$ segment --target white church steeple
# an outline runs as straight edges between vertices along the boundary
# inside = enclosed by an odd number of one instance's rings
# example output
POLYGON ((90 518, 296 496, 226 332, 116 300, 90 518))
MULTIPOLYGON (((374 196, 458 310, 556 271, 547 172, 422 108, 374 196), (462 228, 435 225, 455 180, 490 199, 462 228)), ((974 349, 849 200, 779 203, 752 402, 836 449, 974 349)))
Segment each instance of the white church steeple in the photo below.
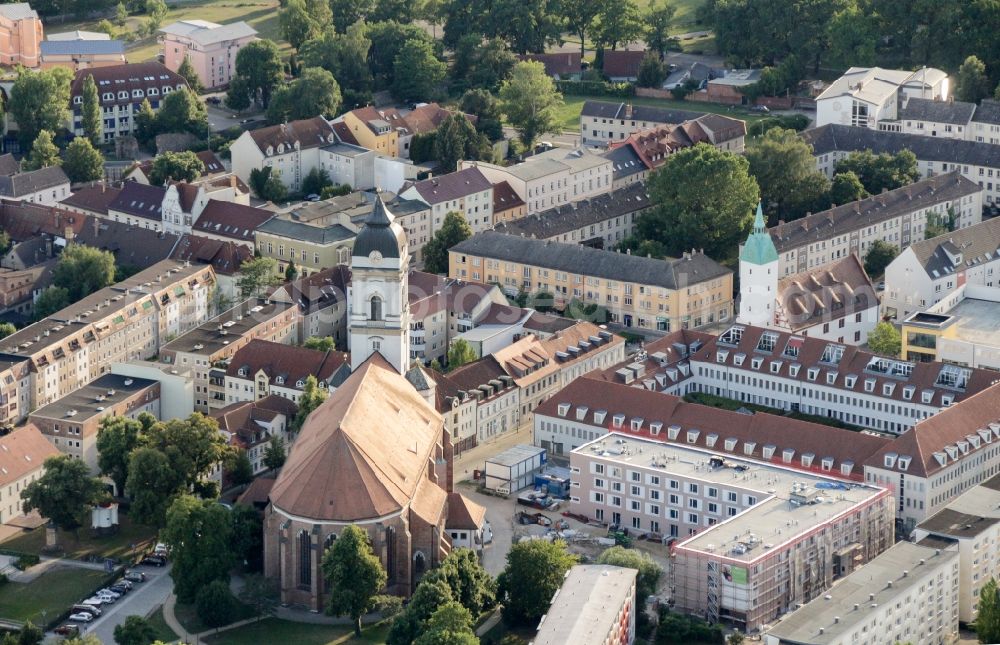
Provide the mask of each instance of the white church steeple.
POLYGON ((739 255, 740 301, 738 321, 746 324, 767 327, 773 325, 775 310, 775 300, 777 293, 779 257, 770 235, 767 230, 760 203, 758 203, 753 229, 739 255))

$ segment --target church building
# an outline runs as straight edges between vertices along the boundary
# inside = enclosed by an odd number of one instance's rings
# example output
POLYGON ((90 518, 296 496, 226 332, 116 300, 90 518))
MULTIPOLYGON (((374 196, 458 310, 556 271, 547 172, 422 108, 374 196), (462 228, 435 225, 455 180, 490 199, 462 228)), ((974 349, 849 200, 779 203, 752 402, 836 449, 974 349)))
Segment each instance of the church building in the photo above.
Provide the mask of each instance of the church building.
POLYGON ((470 536, 473 549, 482 549, 483 509, 452 490, 453 451, 451 439, 435 406, 434 382, 418 366, 409 366, 408 249, 406 235, 378 196, 374 210, 357 236, 353 253, 349 321, 352 374, 307 418, 269 495, 264 521, 265 575, 279 583, 281 602, 322 612, 326 602, 321 557, 348 524, 363 528, 388 575, 385 593, 409 596, 425 572, 439 564, 453 546, 448 534, 459 527, 470 536), (471 507, 479 526, 468 528, 471 507))

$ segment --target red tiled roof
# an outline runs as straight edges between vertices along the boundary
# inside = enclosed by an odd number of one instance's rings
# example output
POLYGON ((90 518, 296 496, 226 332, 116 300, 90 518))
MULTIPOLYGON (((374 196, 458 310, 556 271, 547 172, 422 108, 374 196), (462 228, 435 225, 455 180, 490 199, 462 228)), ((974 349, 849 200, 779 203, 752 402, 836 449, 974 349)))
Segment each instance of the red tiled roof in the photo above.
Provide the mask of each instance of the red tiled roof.
POLYGON ((351 131, 349 126, 341 120, 330 124, 339 138, 342 142, 354 145, 359 145, 358 141, 351 131))
POLYGON ((448 505, 448 514, 445 529, 474 530, 480 530, 484 524, 486 511, 484 507, 470 500, 459 493, 448 493, 447 501, 448 505))
POLYGON ((624 50, 605 50, 603 61, 603 72, 606 76, 614 78, 623 77, 630 78, 637 77, 640 64, 646 54, 645 50, 632 51, 624 50))
POLYGON ((42 468, 45 460, 49 457, 58 456, 60 452, 33 424, 29 424, 0 438, 0 486, 11 485, 32 472, 42 468))
POLYGON ((85 186, 78 189, 65 199, 61 200, 60 204, 95 213, 107 214, 109 205, 118 197, 122 190, 121 188, 110 187, 102 183, 94 186, 85 186))
POLYGON ((275 213, 259 208, 220 200, 210 199, 195 223, 194 228, 196 233, 212 234, 230 238, 244 242, 253 242, 255 229, 272 218, 275 213))
POLYGON ((494 214, 500 212, 510 209, 518 208, 525 205, 524 201, 511 186, 507 180, 494 184, 493 203, 494 214))
POLYGON ((561 75, 577 74, 581 72, 581 62, 582 58, 580 52, 565 52, 561 53, 535 54, 518 55, 518 59, 522 61, 531 61, 540 62, 544 65, 546 73, 550 76, 561 75))
POLYGON ((151 97, 152 101, 162 100, 165 94, 162 88, 171 88, 167 91, 177 91, 178 86, 188 87, 187 81, 183 77, 167 68, 163 63, 152 61, 82 69, 76 72, 71 88, 71 97, 82 96, 84 79, 88 76, 93 76, 97 87, 100 103, 107 106, 119 104, 137 104, 147 97, 149 88, 157 88, 157 94, 151 97), (135 90, 141 91, 143 96, 139 98, 132 97, 135 90), (114 99, 105 100, 105 94, 114 94, 114 99), (127 97, 119 99, 119 92, 125 92, 127 97))
POLYGON ((197 262, 212 265, 217 274, 228 275, 236 275, 242 263, 253 258, 253 251, 246 245, 231 241, 227 241, 190 234, 186 234, 182 237, 171 255, 172 258, 184 261, 197 262))
POLYGON ((293 148, 297 141, 301 149, 305 149, 324 146, 334 142, 333 130, 324 118, 318 116, 310 119, 299 120, 249 131, 250 136, 261 152, 266 154, 268 147, 272 147, 272 154, 277 154, 278 145, 284 145, 286 152, 293 148))
POLYGON ((875 290, 858 256, 852 252, 850 256, 780 279, 777 289, 777 308, 775 315, 778 326, 794 330, 800 330, 811 326, 863 312, 879 304, 875 290))
POLYGON ((285 383, 281 387, 295 389, 298 381, 305 381, 308 376, 315 376, 319 381, 328 382, 337 370, 348 361, 348 354, 337 351, 322 351, 256 339, 239 349, 230 361, 226 374, 230 377, 253 380, 260 370, 268 376, 270 385, 277 385, 276 378, 281 377, 285 383), (241 370, 245 372, 244 376, 239 375, 241 370))

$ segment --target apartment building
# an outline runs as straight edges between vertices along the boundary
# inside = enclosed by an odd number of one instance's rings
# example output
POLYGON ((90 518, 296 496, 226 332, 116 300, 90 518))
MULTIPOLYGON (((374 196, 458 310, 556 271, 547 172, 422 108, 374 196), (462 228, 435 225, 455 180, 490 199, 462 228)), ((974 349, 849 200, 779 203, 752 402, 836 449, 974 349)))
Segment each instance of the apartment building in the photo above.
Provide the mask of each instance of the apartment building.
POLYGON ((1000 320, 1000 290, 986 286, 967 283, 957 288, 936 304, 923 311, 912 314, 902 321, 901 330, 902 343, 900 355, 911 361, 939 361, 968 367, 981 368, 1000 371, 1000 333, 994 321, 1000 320))
POLYGON ((189 60, 203 86, 210 89, 219 88, 228 85, 235 73, 236 58, 240 49, 257 39, 257 31, 243 21, 239 21, 222 25, 202 20, 182 20, 160 28, 158 39, 162 46, 163 63, 172 71, 178 71, 185 59, 189 60))
POLYGON ((197 326, 210 317, 214 303, 212 293, 216 284, 214 269, 208 265, 190 265, 172 260, 164 260, 114 285, 98 291, 38 322, 24 328, 0 341, 0 360, 27 360, 30 367, 29 403, 21 409, 23 413, 46 405, 66 396, 109 372, 113 363, 148 359, 156 355, 168 340, 197 326))
POLYGON ((637 605, 636 590, 637 570, 607 565, 575 565, 566 574, 563 584, 553 597, 549 609, 540 622, 537 633, 532 642, 538 645, 561 645, 567 643, 578 645, 632 645, 635 639, 636 613, 645 609, 637 605))
POLYGON ((559 242, 580 244, 602 249, 612 247, 632 234, 636 219, 652 206, 646 187, 642 182, 627 185, 608 193, 574 203, 508 221, 499 222, 492 227, 495 231, 509 235, 559 242))
POLYGON ((959 597, 961 590, 958 554, 953 550, 899 542, 833 586, 823 598, 816 598, 783 618, 779 624, 765 632, 763 639, 764 645, 813 645, 842 644, 871 645, 906 642, 933 645, 950 645, 959 639, 959 597))
POLYGON ((290 344, 297 342, 299 310, 296 305, 265 300, 249 299, 165 344, 158 353, 160 362, 176 366, 180 369, 193 369, 194 375, 195 411, 206 413, 227 406, 225 377, 228 360, 240 349, 256 339, 268 340, 275 343, 290 344))
POLYGON ((956 171, 930 177, 904 187, 806 216, 791 222, 782 222, 768 229, 779 256, 778 275, 783 277, 809 270, 821 265, 856 254, 863 258, 872 244, 880 240, 891 244, 902 250, 923 239, 931 218, 947 221, 949 210, 955 214, 955 228, 959 229, 978 224, 982 217, 982 188, 956 171))
POLYGON ((500 223, 512 221, 522 218, 526 215, 527 205, 510 185, 507 180, 493 185, 493 220, 494 226, 500 223))
POLYGON ((249 182, 251 170, 271 167, 272 171, 290 191, 298 191, 305 176, 320 166, 320 148, 337 142, 335 131, 324 118, 318 116, 313 118, 288 122, 245 132, 231 144, 232 171, 244 182, 249 182))
POLYGON ((601 156, 611 161, 613 165, 612 178, 612 189, 616 190, 638 182, 645 182, 649 174, 650 170, 639 155, 632 147, 622 146, 601 153, 601 156))
POLYGON ((910 98, 900 107, 898 121, 884 121, 879 124, 880 130, 932 137, 981 142, 996 144, 1000 143, 1000 101, 987 98, 979 104, 963 101, 910 98))
POLYGON ((11 67, 22 66, 30 68, 38 67, 40 62, 40 48, 44 38, 42 22, 37 12, 27 3, 12 3, 0 5, 0 63, 11 67))
POLYGON ((816 99, 817 116, 816 123, 817 127, 831 124, 878 129, 883 121, 896 121, 901 106, 911 99, 948 100, 950 84, 947 74, 941 70, 925 67, 916 71, 892 70, 875 67, 851 67, 839 78, 828 86, 816 99))
POLYGON ((294 438, 290 433, 290 427, 298 411, 298 406, 289 399, 276 395, 269 395, 260 399, 233 403, 219 410, 212 412, 210 416, 218 423, 220 432, 227 436, 231 445, 246 452, 256 476, 269 470, 263 461, 272 437, 279 438, 287 450, 294 438))
POLYGON ((700 252, 684 253, 682 258, 661 260, 608 251, 577 245, 505 235, 497 232, 484 232, 449 249, 449 276, 457 278, 496 283, 508 294, 545 292, 553 294, 555 307, 561 310, 573 299, 606 307, 611 321, 628 326, 664 331, 693 328, 729 320, 733 313, 732 288, 732 272, 700 252))
POLYGON ((583 144, 593 146, 606 145, 610 142, 624 140, 634 133, 664 125, 676 125, 703 117, 705 113, 693 111, 674 110, 642 105, 634 105, 624 102, 619 103, 587 100, 581 109, 580 130, 583 144))
POLYGON ((109 143, 118 137, 132 134, 135 129, 134 117, 139 111, 144 100, 148 100, 154 112, 159 109, 161 101, 170 93, 188 88, 186 80, 160 63, 154 62, 131 63, 86 69, 76 72, 71 88, 71 118, 68 127, 76 136, 83 136, 82 114, 83 87, 86 77, 92 76, 97 86, 102 115, 102 125, 104 141, 109 143))
POLYGON ((554 148, 530 157, 514 166, 501 166, 479 161, 460 161, 461 169, 478 168, 494 185, 506 181, 526 204, 526 214, 531 214, 597 196, 611 191, 613 182, 613 161, 584 148, 572 149, 554 148))
POLYGON ((87 39, 67 40, 54 40, 50 39, 39 43, 41 69, 49 69, 55 67, 64 67, 74 72, 85 69, 123 64, 127 62, 125 55, 125 41, 108 39, 94 40, 87 39))
POLYGON ((745 148, 746 125, 744 121, 715 114, 706 114, 695 119, 676 124, 666 124, 635 132, 623 140, 609 142, 609 148, 613 150, 627 147, 633 151, 649 171, 662 166, 670 155, 680 150, 702 144, 710 145, 722 150, 741 154, 745 148))
POLYGON ((402 189, 399 195, 402 199, 415 200, 427 205, 432 214, 431 233, 440 229, 448 212, 455 212, 463 216, 475 234, 491 228, 493 224, 493 186, 489 179, 476 167, 468 167, 458 171, 424 180, 402 189))
POLYGON ((320 388, 329 391, 336 389, 350 374, 348 356, 343 352, 334 350, 322 351, 257 339, 240 348, 229 360, 225 372, 225 404, 247 401, 256 401, 272 395, 282 397, 297 404, 309 376, 315 377, 320 388))
POLYGON ((804 131, 800 136, 813 147, 813 154, 817 162, 817 168, 829 177, 833 175, 837 162, 855 151, 869 150, 876 154, 885 153, 893 154, 909 149, 916 157, 920 177, 925 178, 953 171, 960 171, 962 176, 977 183, 984 191, 983 204, 993 204, 1000 201, 1000 159, 993 144, 982 142, 928 137, 920 135, 871 130, 867 128, 838 125, 829 125, 804 131))
POLYGON ((940 550, 957 551, 959 567, 958 591, 959 621, 966 624, 975 622, 979 612, 980 589, 985 583, 1000 576, 1000 558, 996 547, 1000 542, 1000 477, 993 476, 954 499, 938 512, 919 523, 913 533, 912 538, 917 544, 940 550))
POLYGON ((347 291, 351 275, 349 267, 345 265, 335 265, 276 287, 267 295, 272 301, 298 305, 301 316, 298 337, 303 340, 313 337, 323 338, 332 337, 337 347, 343 347, 347 340, 347 291))
POLYGON ((44 463, 47 458, 60 455, 59 451, 33 426, 29 424, 12 432, 0 437, 0 525, 10 524, 25 515, 21 491, 44 474, 44 463))
POLYGON ((283 275, 289 264, 293 264, 300 275, 306 276, 331 267, 348 262, 358 228, 348 223, 336 223, 321 225, 273 216, 254 230, 255 247, 261 256, 277 260, 277 272, 283 275))
MULTIPOLYGON (((620 431, 604 431, 569 454, 574 483, 570 500, 570 512, 658 537, 677 537, 671 549, 670 585, 675 609, 705 617, 708 621, 734 624, 746 632, 754 632, 800 604, 824 594, 836 580, 889 548, 893 542, 894 515, 892 494, 880 487, 846 482, 836 475, 820 475, 765 460, 726 454, 694 445, 702 431, 687 429, 687 443, 658 440, 662 425, 655 409, 647 419, 630 410, 632 416, 620 431)), ((562 405, 566 420, 590 413, 588 405, 562 405)), ((724 434, 706 437, 707 443, 738 441, 727 427, 724 434)), ((606 413, 613 422, 624 415, 616 408, 606 413)), ((809 462, 820 455, 804 454, 800 458, 809 462)), ((679 426, 667 426, 666 433, 682 431, 679 426)), ((786 451, 783 446, 771 446, 772 450, 786 451)))
POLYGON ((160 386, 157 381, 107 373, 67 395, 31 412, 28 420, 62 453, 83 461, 96 476, 100 470, 98 463, 97 436, 102 420, 114 416, 134 419, 144 412, 160 419, 160 386))
MULTIPOLYGON (((411 141, 415 135, 435 132, 443 120, 455 113, 440 107, 437 103, 417 104, 413 109, 405 112, 391 107, 376 108, 371 106, 356 109, 346 113, 337 119, 344 123, 353 140, 348 142, 356 144, 390 158, 409 158, 411 141)), ((467 119, 474 123, 476 118, 465 114, 467 119)))
POLYGON ((71 194, 71 185, 68 177, 60 166, 50 166, 36 170, 21 172, 7 176, 0 176, 0 197, 12 201, 53 205, 66 198, 71 194))
POLYGON ((890 263, 885 272, 886 289, 883 298, 883 307, 887 316, 904 320, 912 313, 926 310, 947 298, 963 284, 990 287, 1000 286, 1000 220, 994 218, 926 240, 916 241, 890 263))

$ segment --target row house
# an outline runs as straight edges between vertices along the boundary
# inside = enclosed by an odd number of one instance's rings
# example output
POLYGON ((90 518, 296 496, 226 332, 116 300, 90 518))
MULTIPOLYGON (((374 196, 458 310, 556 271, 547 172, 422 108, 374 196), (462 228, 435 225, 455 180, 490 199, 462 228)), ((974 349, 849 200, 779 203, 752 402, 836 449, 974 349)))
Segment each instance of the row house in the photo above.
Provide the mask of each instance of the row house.
POLYGON ((272 395, 282 397, 297 404, 309 376, 316 378, 318 387, 329 392, 335 390, 350 374, 348 357, 345 353, 334 350, 321 351, 256 339, 241 348, 229 359, 225 374, 225 404, 259 400, 272 395))

